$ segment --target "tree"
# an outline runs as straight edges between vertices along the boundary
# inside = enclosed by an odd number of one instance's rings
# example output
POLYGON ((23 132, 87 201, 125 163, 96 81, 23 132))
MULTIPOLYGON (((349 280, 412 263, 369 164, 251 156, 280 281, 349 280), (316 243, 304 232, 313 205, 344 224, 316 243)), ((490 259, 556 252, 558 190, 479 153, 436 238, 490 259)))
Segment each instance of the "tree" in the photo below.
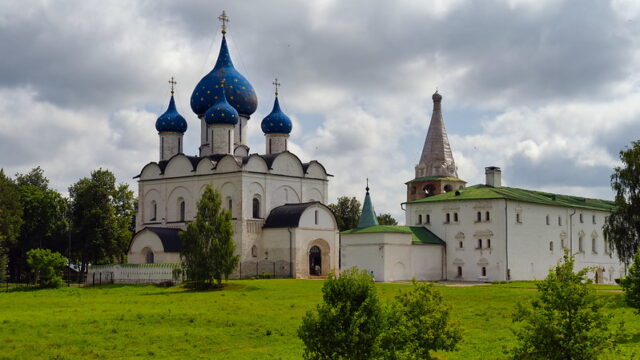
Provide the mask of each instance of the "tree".
POLYGON ((217 286, 221 286, 222 279, 227 280, 229 275, 236 269, 239 263, 239 255, 235 255, 235 243, 233 237, 233 230, 230 212, 221 207, 221 196, 219 192, 208 185, 197 205, 197 213, 195 221, 188 223, 186 232, 181 233, 181 240, 183 245, 181 271, 184 277, 197 289, 202 289, 212 286, 214 279, 217 286))
POLYGON ((513 320, 524 324, 515 333, 519 343, 512 351, 513 359, 546 359, 553 360, 568 359, 572 360, 595 359, 606 350, 613 348, 615 336, 609 331, 609 317, 602 312, 602 305, 593 292, 586 285, 591 282, 585 275, 593 269, 583 269, 574 274, 574 259, 565 249, 565 254, 556 267, 551 269, 546 279, 536 283, 539 296, 531 302, 530 307, 518 304, 513 320))
MULTIPOLYGON (((16 240, 20 233, 20 229, 23 221, 22 216, 23 212, 17 187, 13 181, 5 175, 3 170, 0 168, 0 273, 6 275, 7 267, 7 262, 6 258, 8 250, 15 246, 16 240)), ((1 274, 0 278, 4 278, 1 274)))
POLYGON ((27 262, 34 276, 34 281, 42 287, 49 288, 55 288, 59 287, 63 284, 62 275, 62 270, 67 262, 67 259, 59 253, 46 249, 31 249, 27 254, 27 262))
POLYGON ((357 227, 360 217, 361 203, 354 197, 351 198, 343 196, 338 198, 337 204, 331 204, 328 206, 333 212, 336 218, 339 231, 349 230, 357 227))
POLYGON ((623 166, 614 168, 614 172, 611 176, 611 185, 615 193, 615 208, 610 215, 607 220, 604 227, 604 235, 608 242, 611 249, 616 251, 620 260, 627 265, 640 248, 640 218, 636 215, 640 213, 640 141, 634 141, 630 149, 629 146, 620 152, 620 156, 623 166))
POLYGON ((388 213, 383 213, 385 214, 377 215, 377 218, 379 225, 398 225, 398 222, 388 213))
POLYGON ((360 359, 365 360, 377 358, 380 354, 379 341, 383 331, 384 319, 383 310, 379 302, 371 277, 366 271, 361 271, 354 268, 343 271, 339 277, 334 274, 330 274, 322 289, 323 297, 323 303, 318 305, 316 311, 307 312, 298 331, 298 335, 305 345, 304 358, 310 360, 333 360, 360 359))
POLYGON ((80 263, 79 282, 86 271, 88 263, 95 264, 100 264, 124 261, 127 247, 131 237, 130 222, 133 209, 133 196, 127 185, 116 186, 115 176, 108 170, 99 169, 92 172, 90 178, 82 178, 69 188, 70 198, 70 208, 73 233, 72 256, 80 263))
POLYGON ((38 166, 32 169, 29 173, 25 174, 16 173, 16 184, 19 186, 27 185, 31 185, 36 187, 43 191, 45 191, 49 189, 48 185, 50 181, 44 175, 44 170, 38 166))
POLYGON ((421 284, 414 281, 412 290, 397 295, 389 307, 385 333, 382 339, 382 348, 387 359, 432 359, 430 352, 440 350, 453 351, 462 338, 462 332, 459 326, 450 322, 450 307, 444 303, 442 297, 438 291, 434 289, 432 284, 421 284))
POLYGON ((640 251, 635 254, 634 260, 631 266, 629 267, 627 275, 621 280, 621 285, 625 292, 625 299, 628 305, 636 309, 640 314, 640 251))

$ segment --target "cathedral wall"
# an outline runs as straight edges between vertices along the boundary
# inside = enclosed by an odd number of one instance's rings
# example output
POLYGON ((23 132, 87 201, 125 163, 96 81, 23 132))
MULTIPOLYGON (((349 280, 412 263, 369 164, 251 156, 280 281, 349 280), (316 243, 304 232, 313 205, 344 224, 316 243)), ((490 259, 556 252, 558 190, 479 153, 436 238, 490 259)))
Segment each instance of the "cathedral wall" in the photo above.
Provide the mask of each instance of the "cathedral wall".
POLYGON ((287 143, 289 135, 279 134, 266 134, 265 137, 265 144, 266 148, 265 150, 267 154, 273 154, 282 152, 287 151, 287 143))
POLYGON ((164 252, 164 248, 160 239, 155 233, 147 230, 136 235, 133 240, 127 255, 127 262, 130 264, 142 264, 146 263, 146 255, 149 250, 154 253, 154 263, 171 263, 176 264, 180 262, 180 253, 168 253, 164 252))
POLYGON ((234 136, 233 125, 208 125, 208 131, 210 132, 211 140, 210 144, 212 147, 212 154, 232 154, 234 145, 233 142, 234 136))
POLYGON ((307 177, 311 178, 320 179, 326 180, 327 176, 325 171, 323 167, 320 165, 316 163, 311 163, 307 169, 307 177))
POLYGON ((173 156, 177 154, 182 152, 182 145, 183 133, 160 133, 160 150, 159 148, 160 156, 160 160, 168 160, 173 156))

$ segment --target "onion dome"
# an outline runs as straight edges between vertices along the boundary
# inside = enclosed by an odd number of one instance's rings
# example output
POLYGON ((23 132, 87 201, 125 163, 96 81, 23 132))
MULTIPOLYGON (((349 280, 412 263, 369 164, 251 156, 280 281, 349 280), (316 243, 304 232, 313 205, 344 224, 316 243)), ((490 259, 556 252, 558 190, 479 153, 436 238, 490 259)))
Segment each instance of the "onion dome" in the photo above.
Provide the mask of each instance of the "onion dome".
POLYGON ((173 132, 184 133, 187 129, 187 123, 184 117, 178 113, 176 108, 173 93, 171 96, 169 105, 167 109, 157 120, 155 126, 158 132, 173 132))
POLYGON ((266 134, 289 134, 292 129, 292 122, 288 116, 281 110, 279 103, 278 97, 276 96, 273 107, 271 113, 264 118, 261 123, 262 131, 266 134))
POLYGON ((205 112, 204 119, 208 125, 221 124, 236 125, 238 122, 239 115, 235 108, 227 101, 222 83, 215 92, 217 95, 217 101, 205 112))
POLYGON ((229 52, 224 34, 220 50, 215 67, 205 76, 199 82, 193 92, 191 99, 191 109, 199 116, 205 113, 217 100, 217 93, 216 89, 220 86, 222 80, 225 80, 225 87, 228 103, 236 109, 238 113, 248 116, 254 113, 257 108, 257 96, 252 86, 243 75, 238 72, 234 67, 229 52))

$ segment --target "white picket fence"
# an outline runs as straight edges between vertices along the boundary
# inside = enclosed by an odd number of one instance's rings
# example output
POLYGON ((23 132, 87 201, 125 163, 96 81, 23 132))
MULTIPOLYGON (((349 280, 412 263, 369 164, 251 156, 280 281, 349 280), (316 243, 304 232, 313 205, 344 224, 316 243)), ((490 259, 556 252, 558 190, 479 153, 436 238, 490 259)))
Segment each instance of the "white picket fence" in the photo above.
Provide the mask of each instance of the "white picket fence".
POLYGON ((173 271, 179 264, 116 264, 114 265, 95 265, 89 267, 85 285, 116 284, 145 284, 178 283, 182 281, 173 279, 173 271))

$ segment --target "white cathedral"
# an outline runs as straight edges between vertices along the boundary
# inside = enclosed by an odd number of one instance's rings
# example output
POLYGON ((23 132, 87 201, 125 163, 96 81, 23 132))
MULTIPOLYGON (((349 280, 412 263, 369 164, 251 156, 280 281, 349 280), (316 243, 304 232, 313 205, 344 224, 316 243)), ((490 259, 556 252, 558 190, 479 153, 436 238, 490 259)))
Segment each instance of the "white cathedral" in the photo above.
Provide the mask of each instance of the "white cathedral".
POLYGON ((256 94, 250 82, 234 68, 227 45, 225 22, 226 18, 223 12, 222 42, 215 66, 194 88, 191 98, 191 108, 200 121, 201 143, 197 157, 183 154, 183 136, 187 128, 187 121, 178 112, 175 105, 173 87, 167 111, 158 118, 155 125, 159 135, 159 161, 146 164, 138 176, 138 210, 136 220, 136 231, 129 248, 127 261, 131 264, 176 264, 180 262, 181 243, 179 234, 196 215, 196 205, 207 184, 221 192, 224 207, 231 212, 236 250, 240 257, 240 268, 234 278, 267 274, 286 277, 305 278, 312 276, 323 276, 338 268, 338 232, 334 214, 326 207, 329 175, 322 164, 316 161, 303 162, 287 149, 292 122, 279 105, 277 81, 272 112, 262 120, 261 126, 265 140, 265 150, 263 154, 251 153, 247 143, 247 124, 258 105, 256 94))

